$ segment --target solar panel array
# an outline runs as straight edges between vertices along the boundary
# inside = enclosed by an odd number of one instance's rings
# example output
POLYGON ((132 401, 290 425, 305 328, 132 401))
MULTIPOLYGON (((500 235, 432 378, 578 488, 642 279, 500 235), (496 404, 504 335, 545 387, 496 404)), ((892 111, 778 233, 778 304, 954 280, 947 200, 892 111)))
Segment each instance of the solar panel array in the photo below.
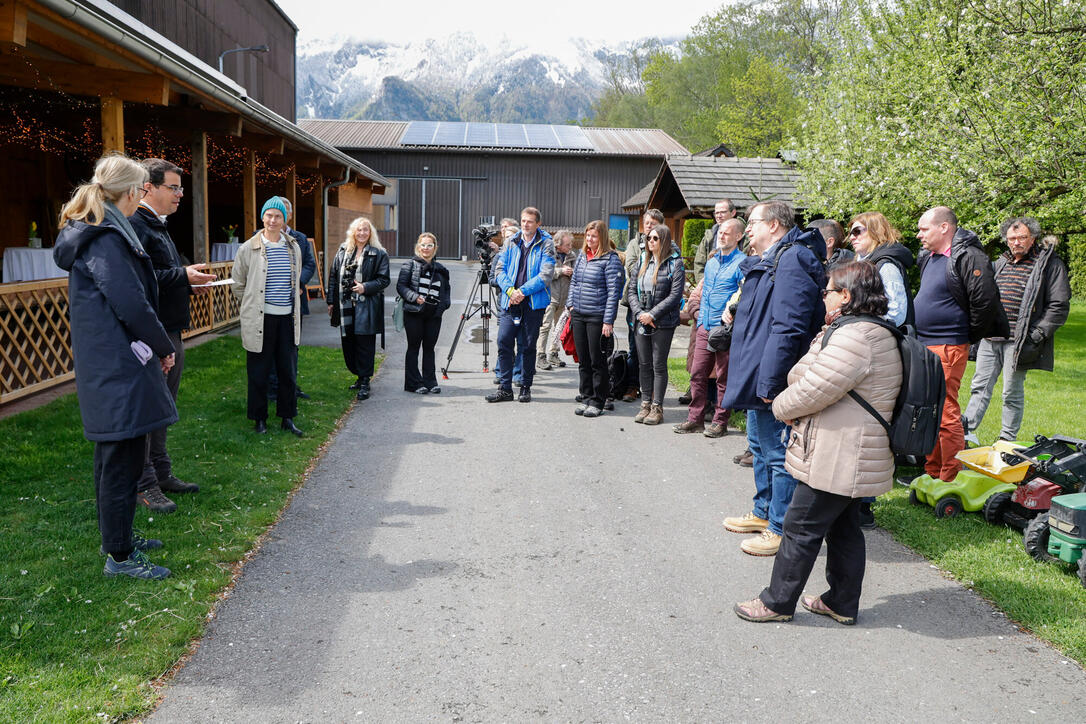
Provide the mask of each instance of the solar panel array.
POLYGON ((409 123, 400 139, 400 144, 407 146, 445 146, 479 148, 513 148, 575 150, 594 151, 595 147, 580 127, 567 125, 508 124, 455 122, 415 121, 409 123))

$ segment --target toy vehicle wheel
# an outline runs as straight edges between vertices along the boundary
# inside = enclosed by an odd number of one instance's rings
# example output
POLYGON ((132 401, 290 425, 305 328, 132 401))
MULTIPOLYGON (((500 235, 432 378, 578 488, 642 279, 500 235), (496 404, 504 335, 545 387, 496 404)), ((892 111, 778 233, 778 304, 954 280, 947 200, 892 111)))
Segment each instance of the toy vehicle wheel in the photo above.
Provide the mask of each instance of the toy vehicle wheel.
POLYGON ((1003 515, 1004 509, 1011 496, 1006 492, 1000 492, 991 496, 986 500, 981 513, 988 524, 999 525, 1004 524, 1003 515))
POLYGON ((919 499, 915 489, 910 489, 909 496, 909 502, 913 505, 918 505, 918 506, 923 504, 919 499))
POLYGON ((950 518, 959 515, 963 510, 961 502, 955 497, 949 496, 939 500, 936 504, 934 509, 936 518, 950 518))
POLYGON ((1053 558, 1048 552, 1048 545, 1050 533, 1049 528, 1049 512, 1043 512, 1029 522, 1024 532, 1024 546, 1027 553, 1037 561, 1049 561, 1053 558))

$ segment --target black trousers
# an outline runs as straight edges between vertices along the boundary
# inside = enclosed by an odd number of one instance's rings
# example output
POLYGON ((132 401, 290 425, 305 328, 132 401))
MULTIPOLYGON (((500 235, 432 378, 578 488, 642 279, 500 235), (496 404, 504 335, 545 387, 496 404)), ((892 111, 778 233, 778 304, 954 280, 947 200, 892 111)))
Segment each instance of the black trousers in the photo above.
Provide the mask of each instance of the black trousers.
POLYGON ((297 403, 293 370, 294 331, 292 315, 276 315, 264 313, 263 348, 261 352, 247 352, 248 402, 248 418, 252 420, 266 420, 268 416, 268 378, 271 367, 275 366, 279 379, 279 393, 276 399, 276 414, 281 418, 295 418, 297 411, 297 403))
POLYGON ((639 378, 643 401, 662 405, 668 383, 667 362, 673 336, 675 332, 675 328, 663 329, 651 327, 642 327, 638 322, 638 326, 651 334, 641 334, 640 328, 635 335, 635 345, 639 361, 639 378))
POLYGON ((853 617, 857 615, 865 567, 865 538, 859 522, 860 500, 813 489, 800 481, 796 487, 783 524, 783 537, 775 560, 770 584, 760 595, 762 602, 775 613, 792 614, 814 565, 824 539, 827 547, 826 577, 830 589, 820 596, 824 604, 840 615, 853 617))
MULTIPOLYGON (((273 398, 278 396, 278 373, 273 365, 269 373, 269 393, 273 398)), ((297 383, 298 375, 298 352, 299 348, 296 344, 293 349, 292 363, 293 378, 295 382, 296 395, 299 387, 297 383)), ((304 325, 304 316, 301 316, 299 320, 300 328, 304 325)))
POLYGON ((602 332, 603 322, 602 317, 586 317, 574 309, 571 313, 571 324, 579 365, 579 391, 586 404, 601 409, 610 394, 610 381, 607 357, 603 350, 602 332))
POLYGON ((373 376, 376 350, 376 343, 377 335, 357 335, 349 331, 341 339, 341 345, 346 366, 351 373, 363 378, 369 378, 373 376))
POLYGON ((93 455, 95 495, 102 547, 108 554, 132 550, 132 533, 136 502, 137 483, 143 470, 146 451, 146 435, 120 441, 96 442, 93 455))
POLYGON ((636 329, 637 321, 634 317, 631 309, 627 307, 626 312, 626 328, 628 335, 628 355, 627 364, 628 370, 626 390, 641 389, 643 394, 645 400, 644 387, 640 379, 640 361, 643 357, 636 342, 636 329))
MULTIPOLYGON (((166 448, 168 427, 164 427, 146 435, 147 449, 142 476, 139 481, 137 490, 142 492, 171 477, 172 473, 172 461, 166 448)), ((167 386, 172 397, 176 403, 182 374, 184 367, 185 351, 180 331, 168 333, 174 348, 175 364, 166 377, 167 386)))
POLYGON ((405 378, 404 389, 412 392, 420 387, 432 388, 438 386, 436 375, 435 348, 441 329, 442 316, 434 305, 426 305, 419 313, 405 313, 403 321, 408 344, 405 356, 405 378), (422 373, 419 372, 419 357, 420 349, 422 354, 422 373))

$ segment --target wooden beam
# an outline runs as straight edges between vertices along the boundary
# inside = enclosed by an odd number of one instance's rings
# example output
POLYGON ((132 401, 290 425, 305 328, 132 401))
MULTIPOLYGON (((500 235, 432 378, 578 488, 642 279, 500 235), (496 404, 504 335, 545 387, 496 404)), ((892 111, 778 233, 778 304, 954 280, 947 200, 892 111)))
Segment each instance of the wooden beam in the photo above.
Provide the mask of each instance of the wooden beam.
POLYGON ((25 47, 27 39, 27 10, 24 4, 10 0, 0 0, 0 42, 12 44, 25 47))
POLYGON ((201 263, 210 261, 210 249, 208 203, 207 133, 201 130, 193 132, 191 143, 191 178, 188 184, 193 216, 193 246, 194 262, 201 263))
POLYGON ((284 195, 290 202, 291 207, 294 211, 294 222, 290 223, 295 223, 297 219, 297 181, 296 170, 292 167, 287 172, 285 183, 285 191, 284 195))
POLYGON ((327 249, 324 221, 323 182, 323 178, 319 178, 314 189, 314 226, 313 237, 319 249, 323 252, 324 262, 324 272, 326 276, 331 261, 327 249))
POLYGON ((308 153, 292 150, 284 150, 283 157, 294 163, 297 168, 317 171, 320 167, 320 158, 317 154, 308 153))
POLYGON ((61 91, 77 95, 111 96, 127 102, 167 105, 169 98, 169 80, 162 75, 85 66, 77 64, 23 56, 19 58, 7 58, 1 65, 4 84, 27 88, 61 91))
POLYGON ((187 137, 195 128, 210 134, 227 135, 237 137, 241 135, 242 118, 235 114, 215 112, 189 107, 170 105, 167 109, 159 108, 138 108, 130 109, 128 119, 130 124, 149 127, 156 127, 163 130, 184 131, 187 137))
POLYGON ((251 149, 246 149, 245 164, 242 172, 243 178, 244 235, 243 239, 251 238, 255 234, 258 227, 257 222, 255 163, 255 152, 251 149))
POLYGON ((103 147, 102 151, 103 155, 113 152, 124 153, 124 118, 123 101, 119 98, 107 96, 101 98, 101 133, 103 147))
POLYGON ((284 139, 280 137, 268 135, 244 134, 241 139, 241 144, 249 149, 265 153, 282 154, 284 150, 284 139))

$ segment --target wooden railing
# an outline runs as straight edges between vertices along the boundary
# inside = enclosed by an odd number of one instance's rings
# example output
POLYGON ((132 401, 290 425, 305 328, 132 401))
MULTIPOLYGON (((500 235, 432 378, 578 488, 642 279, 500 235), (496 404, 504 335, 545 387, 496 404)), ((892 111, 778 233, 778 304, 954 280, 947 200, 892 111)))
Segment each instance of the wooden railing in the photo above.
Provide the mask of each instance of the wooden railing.
MULTIPOLYGON (((0 285, 0 405, 33 394, 74 379, 68 310, 69 305, 67 277, 40 281, 0 285)), ((212 288, 212 293, 191 297, 192 327, 182 334, 186 338, 230 326, 238 321, 239 305, 228 285, 212 288)), ((209 265, 221 280, 229 277, 233 262, 220 262, 209 265)))

